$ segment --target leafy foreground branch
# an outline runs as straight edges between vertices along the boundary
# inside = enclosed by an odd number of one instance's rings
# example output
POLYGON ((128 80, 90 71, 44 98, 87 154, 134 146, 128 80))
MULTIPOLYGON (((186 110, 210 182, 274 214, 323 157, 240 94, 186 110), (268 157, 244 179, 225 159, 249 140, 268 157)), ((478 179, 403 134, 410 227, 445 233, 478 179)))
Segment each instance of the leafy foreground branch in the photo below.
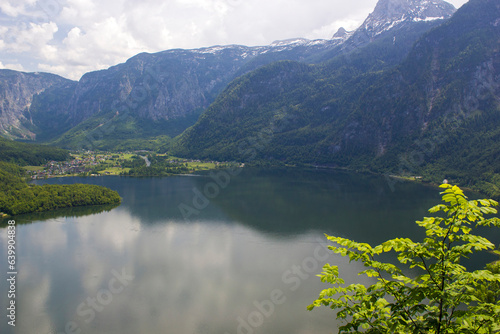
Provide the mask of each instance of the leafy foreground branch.
POLYGON ((368 269, 358 274, 376 278, 376 283, 367 287, 359 284, 352 284, 346 287, 344 280, 339 277, 338 267, 326 263, 320 276, 322 281, 332 284, 333 288, 323 290, 317 300, 307 308, 310 310, 323 305, 337 310, 337 318, 348 322, 339 328, 340 333, 498 333, 500 329, 500 276, 497 265, 488 265, 486 269, 469 272, 459 261, 476 251, 493 250, 494 246, 487 238, 472 234, 473 228, 481 226, 500 227, 500 219, 496 218, 485 219, 484 215, 497 213, 497 202, 489 199, 469 201, 459 187, 445 184, 440 187, 445 189, 441 194, 444 203, 430 209, 430 213, 445 212, 439 217, 427 217, 416 223, 426 229, 426 237, 423 242, 418 243, 406 238, 398 238, 387 241, 375 247, 343 238, 327 236, 329 240, 338 245, 329 247, 333 252, 349 257, 350 261, 361 261, 368 269), (399 263, 419 270, 419 276, 409 277, 396 265, 380 262, 375 259, 379 254, 396 251, 399 263))

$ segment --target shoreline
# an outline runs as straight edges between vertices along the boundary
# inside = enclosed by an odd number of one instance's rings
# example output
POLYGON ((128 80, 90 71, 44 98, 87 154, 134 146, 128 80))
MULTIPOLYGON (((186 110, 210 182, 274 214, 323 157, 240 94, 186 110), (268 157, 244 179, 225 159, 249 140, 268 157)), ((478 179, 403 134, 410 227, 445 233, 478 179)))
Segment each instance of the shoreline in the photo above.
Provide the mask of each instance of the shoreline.
MULTIPOLYGON (((303 166, 290 165, 282 166, 277 165, 265 167, 264 168, 281 168, 286 170, 301 169, 312 169, 325 170, 340 171, 352 173, 370 175, 398 180, 401 182, 408 182, 417 183, 423 186, 429 186, 438 189, 440 185, 436 182, 428 181, 420 177, 410 176, 412 177, 387 174, 382 174, 367 170, 359 170, 342 167, 313 165, 301 165, 303 166)), ((78 174, 60 175, 49 176, 43 179, 27 179, 27 184, 34 185, 29 181, 37 181, 51 179, 71 177, 80 177, 85 178, 114 176, 112 177, 144 178, 161 178, 174 176, 193 177, 203 176, 196 173, 218 169, 217 168, 194 171, 190 173, 151 176, 129 175, 111 175, 107 174, 91 175, 92 176, 87 175, 83 176, 78 174)), ((88 208, 100 205, 83 205, 83 206, 59 208, 54 210, 40 211, 36 211, 29 213, 32 214, 55 212, 62 209, 77 208, 88 208)), ((460 187, 464 190, 476 193, 476 195, 482 195, 487 196, 485 193, 468 187, 460 187)), ((11 217, 16 217, 0 212, 0 221, 11 217)), ((239 163, 239 168, 244 168, 245 166, 239 163)), ((261 168, 263 167, 255 167, 249 166, 249 168, 261 168)))

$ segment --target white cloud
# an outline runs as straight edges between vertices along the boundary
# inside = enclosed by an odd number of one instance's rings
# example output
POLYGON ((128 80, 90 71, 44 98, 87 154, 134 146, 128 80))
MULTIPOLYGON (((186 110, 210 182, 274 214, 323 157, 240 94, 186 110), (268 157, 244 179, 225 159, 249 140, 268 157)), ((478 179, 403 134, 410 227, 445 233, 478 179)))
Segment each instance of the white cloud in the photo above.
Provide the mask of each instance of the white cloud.
POLYGON ((78 0, 68 0, 66 4, 63 7, 60 14, 60 18, 63 22, 72 23, 78 22, 79 25, 92 23, 94 20, 99 19, 101 15, 106 14, 105 11, 98 10, 96 5, 94 1, 78 0))
POLYGON ((2 42, 2 50, 16 53, 21 52, 30 52, 37 53, 54 38, 54 34, 58 31, 57 23, 51 22, 39 24, 33 23, 27 23, 29 24, 22 23, 16 26, 7 27, 0 30, 0 35, 2 42))
POLYGON ((6 64, 4 65, 0 60, 0 69, 9 69, 19 71, 26 71, 22 65, 20 64, 6 64))
POLYGON ((72 28, 58 46, 49 45, 40 51, 43 61, 39 66, 39 70, 48 71, 74 79, 78 79, 83 73, 94 70, 102 69, 123 61, 132 56, 148 49, 146 45, 142 44, 139 40, 135 39, 127 30, 125 17, 110 17, 100 22, 96 22, 90 25, 84 30, 78 27, 72 28))
POLYGON ((13 17, 17 17, 20 15, 25 15, 27 12, 27 7, 31 7, 35 4, 37 0, 2 0, 0 3, 0 11, 6 15, 13 17))

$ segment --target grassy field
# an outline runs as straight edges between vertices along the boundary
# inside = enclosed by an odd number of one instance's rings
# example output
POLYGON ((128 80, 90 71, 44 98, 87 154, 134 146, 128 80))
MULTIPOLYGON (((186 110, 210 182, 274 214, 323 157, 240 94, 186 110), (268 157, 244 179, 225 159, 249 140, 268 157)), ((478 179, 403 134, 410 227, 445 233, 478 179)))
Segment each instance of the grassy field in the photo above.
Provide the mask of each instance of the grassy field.
POLYGON ((137 154, 126 153, 123 153, 119 154, 112 154, 115 155, 119 155, 119 158, 117 159, 127 160, 131 160, 132 157, 136 155, 137 154))
POLYGON ((99 172, 99 174, 102 175, 120 175, 120 173, 125 172, 129 172, 130 170, 130 168, 111 167, 99 172))
POLYGON ((215 163, 192 162, 188 162, 188 167, 190 168, 194 168, 198 170, 208 170, 217 168, 215 163))
POLYGON ((27 166, 23 167, 25 170, 34 172, 35 171, 42 171, 44 170, 44 166, 27 166))

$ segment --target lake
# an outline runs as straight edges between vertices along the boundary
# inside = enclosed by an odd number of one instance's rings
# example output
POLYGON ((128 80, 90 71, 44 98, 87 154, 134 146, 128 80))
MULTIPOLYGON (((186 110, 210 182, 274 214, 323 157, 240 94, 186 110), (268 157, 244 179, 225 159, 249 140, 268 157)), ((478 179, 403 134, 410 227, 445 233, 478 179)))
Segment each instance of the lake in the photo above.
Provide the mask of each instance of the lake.
MULTIPOLYGON (((117 208, 83 208, 43 214, 17 217, 17 274, 16 290, 17 320, 15 328, 8 325, 4 315, 0 324, 0 333, 105 333, 136 334, 177 333, 181 334, 334 333, 338 327, 334 311, 324 308, 308 312, 306 308, 326 286, 316 277, 325 263, 337 264, 347 281, 368 283, 367 279, 356 275, 363 267, 327 252, 324 233, 376 244, 400 236, 418 239, 424 234, 414 222, 429 214, 426 210, 440 201, 439 188, 399 181, 392 190, 385 178, 328 170, 245 169, 217 171, 201 175, 149 178, 108 177, 48 179, 42 183, 88 183, 102 185, 118 191, 124 200, 117 208)), ((0 228, 0 268, 7 273, 7 232, 0 228)), ((0 307, 6 311, 8 283, 4 278, 0 282, 0 307)), ((480 268, 495 257, 471 261, 471 266, 480 268)), ((498 242, 498 234, 492 234, 490 240, 498 242)))

